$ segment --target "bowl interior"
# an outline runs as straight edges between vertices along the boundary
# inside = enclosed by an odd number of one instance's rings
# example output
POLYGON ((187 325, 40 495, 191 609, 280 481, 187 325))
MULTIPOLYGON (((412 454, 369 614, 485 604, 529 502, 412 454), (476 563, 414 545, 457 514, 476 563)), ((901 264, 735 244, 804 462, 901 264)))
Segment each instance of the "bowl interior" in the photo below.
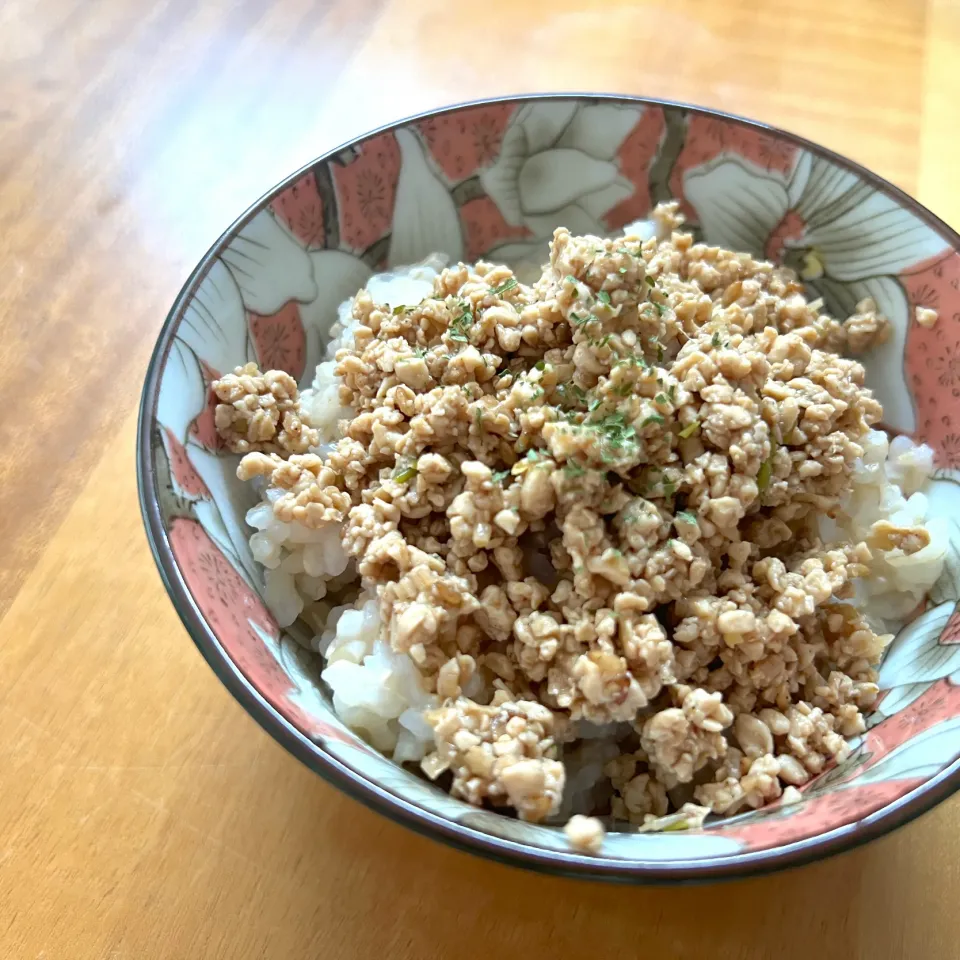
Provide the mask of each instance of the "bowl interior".
POLYGON ((871 295, 893 323, 893 337, 865 357, 869 382, 884 403, 886 426, 932 444, 939 458, 930 496, 953 527, 948 562, 923 611, 896 637, 881 670, 882 699, 847 761, 802 788, 803 801, 785 808, 775 804, 689 834, 611 834, 604 848, 605 861, 614 873, 642 866, 657 872, 761 861, 760 853, 823 850, 830 835, 843 845, 898 823, 952 790, 960 742, 960 530, 960 258, 957 236, 893 187, 801 140, 739 120, 684 107, 616 98, 555 97, 482 103, 435 113, 368 136, 303 170, 260 201, 215 246, 187 284, 163 332, 145 389, 141 426, 141 491, 153 545, 175 601, 202 650, 262 723, 295 734, 301 756, 367 800, 468 845, 569 870, 588 862, 568 851, 562 832, 470 807, 391 763, 339 722, 319 681, 317 663, 289 631, 280 630, 261 599, 262 579, 249 551, 244 515, 255 495, 234 476, 236 458, 223 450, 214 427, 211 380, 248 360, 287 371, 308 384, 339 304, 376 272, 417 261, 436 250, 461 260, 544 261, 552 229, 562 224, 576 233, 608 234, 646 214, 656 202, 677 197, 695 231, 707 241, 794 266, 833 316, 846 317, 860 299, 871 295), (941 320, 931 329, 914 322, 915 307, 936 308, 941 320))

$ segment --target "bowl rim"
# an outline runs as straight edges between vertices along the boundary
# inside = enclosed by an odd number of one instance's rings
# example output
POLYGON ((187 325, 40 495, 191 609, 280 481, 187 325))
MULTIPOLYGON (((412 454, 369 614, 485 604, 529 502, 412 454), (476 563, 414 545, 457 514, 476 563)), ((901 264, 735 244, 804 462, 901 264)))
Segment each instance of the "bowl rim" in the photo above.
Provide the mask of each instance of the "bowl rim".
POLYGON ((492 835, 434 813, 405 799, 359 772, 301 732, 260 694, 222 647, 194 601, 177 564, 161 518, 151 439, 159 395, 160 374, 186 307, 217 258, 241 230, 268 203, 317 165, 374 136, 424 120, 482 106, 565 100, 672 109, 733 123, 783 140, 851 172, 913 213, 960 254, 960 235, 910 195, 858 163, 802 137, 771 125, 715 109, 671 100, 621 94, 558 92, 509 95, 467 101, 431 109, 379 126, 317 156, 265 192, 234 221, 208 249, 181 288, 167 314, 148 363, 137 419, 136 464, 139 504, 150 548, 164 585, 185 628, 212 670, 251 717, 291 754, 327 781, 364 805, 417 832, 461 850, 508 864, 570 877, 635 883, 692 882, 739 878, 797 866, 850 850, 912 821, 960 789, 960 756, 919 786, 862 819, 818 835, 771 848, 706 857, 689 857, 666 862, 586 856, 573 851, 549 850, 492 835))

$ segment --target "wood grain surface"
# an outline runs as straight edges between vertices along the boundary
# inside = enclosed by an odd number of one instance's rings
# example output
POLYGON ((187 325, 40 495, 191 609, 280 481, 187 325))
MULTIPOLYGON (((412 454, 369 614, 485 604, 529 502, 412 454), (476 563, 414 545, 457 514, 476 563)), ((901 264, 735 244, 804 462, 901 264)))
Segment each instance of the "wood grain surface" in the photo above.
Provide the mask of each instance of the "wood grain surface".
POLYGON ((413 835, 339 795, 270 740, 228 695, 192 646, 161 586, 141 528, 133 474, 135 407, 150 350, 170 303, 195 262, 233 217, 277 180, 326 148, 379 123, 450 101, 511 92, 564 89, 640 93, 702 103, 779 124, 851 156, 908 190, 948 220, 960 225, 957 92, 960 87, 960 0, 204 0, 4 0, 0 7, 0 658, 0 959, 262 958, 711 958, 954 958, 960 955, 960 800, 955 799, 891 837, 831 861, 767 879, 693 888, 624 888, 545 878, 484 862, 413 835))

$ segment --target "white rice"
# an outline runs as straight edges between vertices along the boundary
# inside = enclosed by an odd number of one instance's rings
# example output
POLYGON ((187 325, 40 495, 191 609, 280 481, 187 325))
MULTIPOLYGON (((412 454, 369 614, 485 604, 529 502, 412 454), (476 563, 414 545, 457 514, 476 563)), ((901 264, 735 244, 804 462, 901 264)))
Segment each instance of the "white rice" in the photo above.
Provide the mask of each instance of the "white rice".
MULTIPOLYGON (((352 346, 357 321, 352 316, 352 298, 341 304, 338 310, 338 320, 333 324, 325 350, 325 360, 318 364, 312 386, 301 393, 301 406, 310 416, 312 425, 319 429, 324 439, 330 443, 338 438, 337 423, 353 416, 352 408, 340 405, 338 394, 339 384, 334 372, 336 351, 345 346, 352 346)), ((376 302, 395 306, 419 303, 432 292, 433 279, 445 268, 447 258, 439 254, 434 254, 414 266, 372 276, 366 283, 366 288, 376 302)))
MULTIPOLYGON (((419 671, 407 654, 397 654, 381 638, 381 623, 375 599, 365 594, 354 602, 334 607, 323 601, 331 595, 343 602, 345 589, 352 585, 356 595, 357 570, 341 546, 342 524, 332 523, 314 531, 297 522, 283 523, 276 518, 267 494, 247 513, 246 522, 256 530, 249 540, 253 558, 264 567, 264 600, 282 627, 290 626, 299 618, 316 631, 311 646, 326 658, 321 676, 332 692, 335 712, 351 728, 397 762, 420 761, 433 742, 432 732, 422 714, 437 703, 437 698, 425 690, 419 671)), ((340 405, 335 367, 335 352, 345 345, 352 345, 355 328, 351 299, 341 305, 324 352, 326 358, 317 367, 311 387, 301 393, 301 402, 324 441, 315 451, 322 455, 339 436, 338 422, 353 416, 352 408, 340 405)), ((365 287, 376 300, 393 306, 419 303, 431 292, 434 279, 446 265, 446 258, 436 254, 416 266, 370 277, 365 287)))
POLYGON ((321 675, 332 691, 334 710, 348 726, 362 735, 373 745, 399 762, 421 760, 433 740, 431 729, 423 717, 424 711, 437 705, 437 697, 424 689, 421 676, 414 662, 407 654, 396 653, 382 638, 381 624, 376 599, 366 595, 352 605, 335 607, 330 611, 326 629, 319 637, 317 649, 326 660, 326 666, 321 675))
MULTIPOLYGON (((332 692, 334 709, 344 723, 398 763, 419 761, 432 747, 434 737, 423 713, 437 705, 437 696, 426 691, 417 667, 407 654, 395 653, 382 638, 381 620, 375 598, 365 593, 357 597, 357 571, 340 544, 342 524, 330 524, 318 530, 277 520, 267 495, 245 517, 256 532, 249 538, 252 555, 264 568, 264 599, 282 627, 299 619, 314 630, 311 646, 326 659, 321 676, 332 692), (332 607, 326 597, 341 602, 332 607)), ((821 535, 826 542, 865 539, 873 522, 883 519, 902 525, 924 524, 931 533, 931 543, 910 557, 897 550, 877 556, 872 579, 858 582, 855 601, 881 629, 895 630, 923 598, 942 571, 947 543, 944 521, 928 515, 928 501, 922 490, 933 471, 933 450, 900 436, 891 441, 882 431, 872 431, 864 442, 865 454, 855 467, 853 490, 845 506, 849 520, 821 520, 821 535)), ((620 753, 617 742, 622 730, 578 724, 578 741, 564 752, 568 781, 557 822, 564 822, 573 812, 592 810, 598 798, 597 791, 610 790, 602 768, 620 753)), ((334 358, 338 349, 351 343, 356 325, 350 300, 343 303, 310 388, 302 392, 302 405, 322 435, 321 455, 339 438, 338 422, 353 415, 351 408, 340 405, 334 358)), ((431 292, 433 280, 445 266, 446 259, 436 254, 420 264, 371 277, 366 287, 376 301, 394 306, 418 303, 431 292)), ((628 231, 646 236, 653 229, 641 221, 628 231)))
POLYGON ((948 542, 948 531, 945 519, 930 515, 928 499, 922 490, 934 471, 934 452, 928 445, 917 445, 909 437, 899 436, 891 440, 883 431, 871 431, 863 442, 864 456, 856 462, 852 492, 843 506, 848 518, 839 523, 826 518, 821 521, 821 535, 827 543, 841 539, 856 541, 867 539, 873 523, 883 519, 899 526, 924 525, 932 538, 926 547, 909 556, 898 550, 882 552, 875 550, 871 577, 856 582, 855 602, 877 626, 894 632, 918 605, 942 573, 948 542))

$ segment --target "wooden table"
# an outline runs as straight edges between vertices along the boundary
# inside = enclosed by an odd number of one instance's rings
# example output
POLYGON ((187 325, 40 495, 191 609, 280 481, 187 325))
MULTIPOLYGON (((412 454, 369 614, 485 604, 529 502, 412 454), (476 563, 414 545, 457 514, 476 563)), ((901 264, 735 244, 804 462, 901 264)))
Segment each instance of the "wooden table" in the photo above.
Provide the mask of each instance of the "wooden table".
POLYGON ((955 800, 895 835, 849 855, 785 875, 716 887, 629 889, 544 878, 471 858, 409 833, 339 795, 270 740, 226 693, 190 642, 160 584, 141 529, 133 473, 135 408, 148 356, 169 304, 194 263, 232 218, 275 181, 327 147, 389 119, 457 99, 534 90, 626 91, 698 102, 778 123, 862 161, 959 224, 957 90, 960 85, 960 0, 205 0, 4 0, 0 11, 0 520, 0 958, 54 960, 179 958, 463 958, 516 957, 797 958, 954 958, 960 953, 960 801, 955 800))

